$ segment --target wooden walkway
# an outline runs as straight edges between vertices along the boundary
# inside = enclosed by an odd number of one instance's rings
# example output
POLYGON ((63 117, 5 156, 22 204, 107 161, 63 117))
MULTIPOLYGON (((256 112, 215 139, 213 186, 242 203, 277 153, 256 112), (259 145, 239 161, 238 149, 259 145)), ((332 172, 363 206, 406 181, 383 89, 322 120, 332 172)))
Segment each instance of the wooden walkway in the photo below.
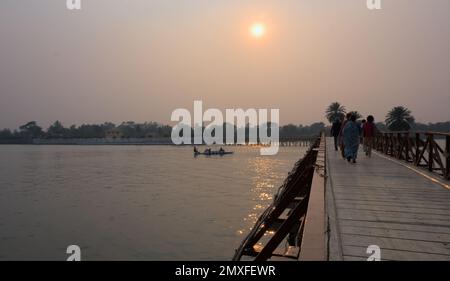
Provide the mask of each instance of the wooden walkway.
POLYGON ((402 165, 374 153, 371 159, 367 158, 361 151, 357 164, 351 164, 341 158, 339 152, 335 152, 332 139, 327 139, 327 170, 326 197, 326 211, 328 222, 328 260, 366 260, 370 254, 365 253, 369 245, 376 245, 381 247, 381 260, 450 260, 450 191, 443 186, 435 183, 425 177, 402 165))

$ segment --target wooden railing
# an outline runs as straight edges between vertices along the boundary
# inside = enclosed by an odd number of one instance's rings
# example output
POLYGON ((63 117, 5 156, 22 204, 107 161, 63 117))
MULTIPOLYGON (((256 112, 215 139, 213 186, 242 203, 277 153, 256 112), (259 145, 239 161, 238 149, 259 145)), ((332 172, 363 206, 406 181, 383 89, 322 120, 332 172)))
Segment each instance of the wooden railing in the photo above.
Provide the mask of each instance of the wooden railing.
POLYGON ((302 239, 308 212, 314 214, 317 210, 310 211, 311 207, 323 209, 324 182, 325 148, 325 135, 323 134, 314 140, 303 158, 296 163, 280 188, 271 205, 263 212, 250 232, 236 250, 233 260, 237 261, 245 257, 249 260, 264 261, 275 257, 294 260, 325 259, 325 238, 319 240, 317 235, 325 236, 324 225, 324 220, 316 219, 312 215, 309 219, 306 240, 307 238, 304 254, 300 255, 304 244, 302 239), (315 249, 321 248, 323 255, 311 254, 311 247, 315 249), (281 253, 277 253, 276 249, 280 247, 281 241, 287 241, 286 248, 281 247, 281 253), (313 204, 309 206, 310 195, 313 199, 313 204))
POLYGON ((440 175, 447 180, 450 180, 450 133, 428 132, 381 132, 375 138, 374 147, 377 151, 395 158, 401 160, 408 162, 418 167, 424 167, 429 171, 440 175), (441 140, 443 144, 440 144, 441 140))

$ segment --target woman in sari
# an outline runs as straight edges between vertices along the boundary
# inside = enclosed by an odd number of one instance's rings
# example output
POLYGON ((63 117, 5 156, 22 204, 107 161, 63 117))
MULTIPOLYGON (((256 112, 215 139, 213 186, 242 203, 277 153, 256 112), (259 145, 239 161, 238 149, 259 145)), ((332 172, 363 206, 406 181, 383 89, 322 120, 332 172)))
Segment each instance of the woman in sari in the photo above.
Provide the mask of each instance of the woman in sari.
POLYGON ((354 115, 353 114, 348 122, 347 121, 343 130, 343 138, 345 153, 345 157, 349 163, 351 161, 356 164, 357 155, 360 142, 360 128, 356 122, 356 116, 354 115))
POLYGON ((345 120, 342 121, 342 123, 339 134, 338 139, 339 137, 339 145, 341 150, 341 154, 344 159, 345 159, 345 148, 343 136, 343 129, 344 129, 346 124, 350 119, 352 115, 351 113, 347 113, 345 117, 345 120))

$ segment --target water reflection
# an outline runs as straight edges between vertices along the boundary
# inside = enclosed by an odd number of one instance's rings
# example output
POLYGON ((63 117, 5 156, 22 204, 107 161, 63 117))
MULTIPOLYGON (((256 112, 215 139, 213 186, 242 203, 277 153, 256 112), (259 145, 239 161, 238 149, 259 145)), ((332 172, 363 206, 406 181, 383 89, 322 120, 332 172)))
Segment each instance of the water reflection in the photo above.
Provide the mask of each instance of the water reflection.
POLYGON ((273 199, 273 195, 278 187, 284 179, 284 174, 279 172, 277 168, 282 165, 282 161, 275 159, 272 157, 256 157, 248 160, 248 164, 252 173, 251 177, 252 181, 252 185, 251 189, 252 199, 254 205, 247 216, 243 218, 245 225, 248 229, 247 231, 243 229, 238 230, 237 234, 242 235, 248 233, 248 232, 256 222, 261 213, 269 206, 273 199))

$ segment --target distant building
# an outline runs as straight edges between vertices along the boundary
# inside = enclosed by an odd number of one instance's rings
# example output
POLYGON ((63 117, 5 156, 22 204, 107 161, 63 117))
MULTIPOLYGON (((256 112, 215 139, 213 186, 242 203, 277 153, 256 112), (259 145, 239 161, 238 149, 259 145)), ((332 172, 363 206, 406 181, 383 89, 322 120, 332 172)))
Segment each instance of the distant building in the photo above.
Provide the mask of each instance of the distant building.
POLYGON ((105 136, 107 139, 115 139, 122 138, 123 136, 122 132, 120 130, 116 129, 113 129, 106 131, 105 136))

